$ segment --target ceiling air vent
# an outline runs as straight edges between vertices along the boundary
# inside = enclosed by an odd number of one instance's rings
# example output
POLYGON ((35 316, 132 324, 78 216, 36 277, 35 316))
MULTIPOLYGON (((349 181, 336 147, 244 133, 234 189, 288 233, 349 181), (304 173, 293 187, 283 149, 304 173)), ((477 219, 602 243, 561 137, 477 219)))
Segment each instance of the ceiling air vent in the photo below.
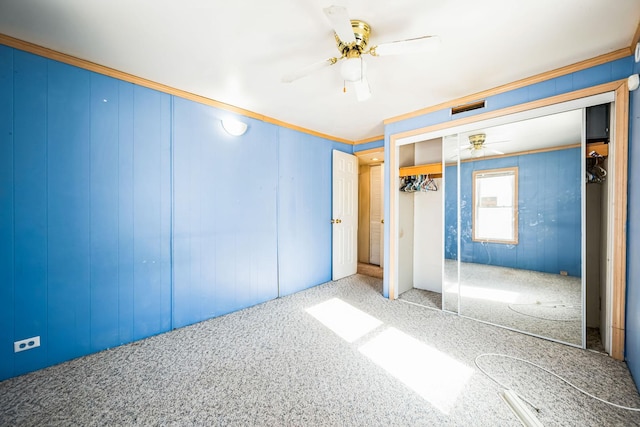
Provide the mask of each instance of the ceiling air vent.
POLYGON ((469 111, 470 111, 478 109, 486 107, 485 106, 485 100, 480 100, 482 101, 476 101, 454 107, 451 108, 451 114, 454 115, 469 111))

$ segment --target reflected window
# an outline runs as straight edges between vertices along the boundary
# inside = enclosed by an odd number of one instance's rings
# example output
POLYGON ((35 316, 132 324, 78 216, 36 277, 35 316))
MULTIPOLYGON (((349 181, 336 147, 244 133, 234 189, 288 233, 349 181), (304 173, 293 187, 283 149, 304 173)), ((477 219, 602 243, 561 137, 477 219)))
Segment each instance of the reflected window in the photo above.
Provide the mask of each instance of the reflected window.
POLYGON ((518 238, 517 197, 518 167, 477 171, 473 172, 473 240, 478 241, 511 244, 518 244, 518 238))

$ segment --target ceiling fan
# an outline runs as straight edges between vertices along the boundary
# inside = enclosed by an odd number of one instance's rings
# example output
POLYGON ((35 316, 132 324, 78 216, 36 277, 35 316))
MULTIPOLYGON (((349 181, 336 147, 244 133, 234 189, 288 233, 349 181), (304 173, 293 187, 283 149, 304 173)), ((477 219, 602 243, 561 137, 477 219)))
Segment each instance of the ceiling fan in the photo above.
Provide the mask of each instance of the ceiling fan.
POLYGON ((488 153, 499 155, 503 155, 504 153, 498 150, 487 148, 486 145, 504 141, 497 141, 486 143, 486 133, 480 133, 476 134, 468 135, 469 145, 463 149, 471 152, 470 153, 471 157, 482 157, 488 153))
POLYGON ((485 133, 478 133, 476 134, 472 134, 468 136, 469 143, 466 147, 462 147, 456 150, 456 152, 453 156, 449 157, 449 160, 457 159, 460 153, 469 152, 470 157, 475 158, 483 157, 488 154, 503 155, 504 152, 487 147, 487 145, 493 144, 501 142, 506 142, 506 140, 502 141, 498 141, 486 142, 487 136, 485 133))
POLYGON ((382 56, 413 53, 431 50, 439 45, 440 41, 438 36, 431 35, 385 43, 378 45, 368 46, 371 29, 369 24, 361 20, 351 20, 345 7, 335 5, 322 9, 333 27, 337 48, 340 53, 340 57, 332 57, 305 67, 297 71, 284 75, 282 81, 289 83, 343 60, 340 70, 341 75, 344 81, 353 84, 358 101, 364 101, 372 95, 366 76, 367 65, 361 55, 382 56))

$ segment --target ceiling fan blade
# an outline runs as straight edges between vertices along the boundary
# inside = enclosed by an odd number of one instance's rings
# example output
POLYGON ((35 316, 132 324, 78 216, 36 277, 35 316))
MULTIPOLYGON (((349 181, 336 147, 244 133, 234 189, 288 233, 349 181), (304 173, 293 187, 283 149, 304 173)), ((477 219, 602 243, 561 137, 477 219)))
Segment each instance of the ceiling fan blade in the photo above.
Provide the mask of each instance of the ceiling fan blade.
POLYGON ((371 97, 371 91, 366 76, 362 76, 361 79, 353 83, 356 94, 357 100, 360 102, 367 100, 371 97))
POLYGON ((498 155, 503 155, 504 153, 504 152, 497 150, 489 148, 485 148, 486 151, 498 155))
POLYGON ((382 56, 404 54, 416 53, 429 51, 433 51, 439 47, 440 43, 440 38, 437 36, 422 36, 422 37, 386 43, 375 46, 370 49, 370 53, 375 56, 382 56))
POLYGON ((339 60, 336 58, 330 58, 325 60, 309 65, 301 69, 283 76, 282 82, 286 83, 290 83, 324 68, 334 64, 339 60))
POLYGON ((356 40, 348 13, 345 7, 335 5, 322 9, 331 23, 332 27, 340 40, 346 44, 355 43, 356 40))

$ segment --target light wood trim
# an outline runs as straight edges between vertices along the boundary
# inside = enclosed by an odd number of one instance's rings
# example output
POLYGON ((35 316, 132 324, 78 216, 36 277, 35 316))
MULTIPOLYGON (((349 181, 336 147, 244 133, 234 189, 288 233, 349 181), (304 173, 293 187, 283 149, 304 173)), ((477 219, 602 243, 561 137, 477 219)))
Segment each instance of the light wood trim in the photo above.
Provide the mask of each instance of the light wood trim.
POLYGON ((599 142, 595 143, 588 143, 585 152, 585 154, 587 158, 591 158, 590 153, 594 151, 601 156, 606 157, 608 156, 609 150, 609 144, 604 142, 599 142))
POLYGON ((450 121, 398 133, 393 135, 398 139, 405 138, 459 126, 480 121, 491 119, 556 104, 594 95, 615 91, 621 85, 626 85, 626 79, 624 79, 603 84, 558 95, 509 107, 499 110, 492 111, 450 121))
POLYGON ((616 91, 615 106, 615 139, 613 148, 614 152, 614 175, 613 239, 612 270, 612 343, 611 354, 614 359, 624 360, 624 347, 626 300, 626 251, 627 193, 628 137, 629 97, 627 85, 622 83, 616 91))
POLYGON ((352 145, 353 141, 318 132, 288 123, 248 110, 231 105, 146 79, 101 65, 18 39, 0 33, 0 44, 4 45, 87 70, 141 86, 210 106, 239 114, 244 116, 316 136, 334 141, 352 145))
POLYGON ((351 145, 354 143, 347 139, 341 138, 334 136, 315 131, 295 125, 285 122, 266 116, 262 116, 262 121, 301 132, 304 133, 330 140, 351 145))
POLYGON ((353 154, 359 157, 371 154, 384 154, 384 147, 377 147, 379 148, 374 148, 355 152, 353 154))
POLYGON ((404 167, 399 168, 399 176, 403 177, 404 176, 427 175, 442 175, 442 163, 431 163, 433 164, 428 164, 412 166, 404 167))
POLYGON ((380 136, 376 136, 360 140, 356 141, 353 141, 353 145, 358 145, 381 140, 384 140, 384 135, 378 135, 380 136))
POLYGON ((382 121, 385 125, 427 114, 433 112, 480 100, 492 96, 538 83, 554 78, 569 74, 629 56, 629 46, 603 55, 550 71, 529 77, 474 94, 452 100, 401 115, 389 118, 382 121))
POLYGON ((624 329, 612 328, 612 348, 611 357, 616 360, 623 361, 624 359, 625 332, 624 329))

